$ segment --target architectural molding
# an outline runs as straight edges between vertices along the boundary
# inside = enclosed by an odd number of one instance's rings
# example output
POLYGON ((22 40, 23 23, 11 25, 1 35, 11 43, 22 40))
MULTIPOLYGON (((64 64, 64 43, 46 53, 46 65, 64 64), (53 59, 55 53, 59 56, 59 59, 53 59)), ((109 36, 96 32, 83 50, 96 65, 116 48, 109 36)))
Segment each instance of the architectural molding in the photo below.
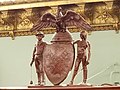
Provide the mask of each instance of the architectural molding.
MULTIPOLYGON (((47 2, 49 1, 42 2, 42 1, 33 2, 19 3, 15 3, 11 5, 8 5, 2 4, 2 6, 0 6, 0 37, 12 37, 12 39, 17 36, 27 36, 36 34, 34 32, 30 32, 30 29, 41 16, 47 12, 49 12, 55 15, 56 15, 58 6, 62 7, 64 15, 67 10, 72 10, 82 15, 88 23, 90 23, 93 28, 93 31, 99 31, 114 30, 117 32, 115 33, 119 33, 120 27, 120 2, 117 0, 103 0, 105 1, 99 0, 66 0, 68 1, 56 0, 57 1, 50 0, 52 1, 47 2)), ((55 29, 53 28, 47 28, 42 31, 46 34, 50 34, 55 32, 55 29)), ((75 27, 68 27, 71 33, 72 32, 78 32, 81 30, 79 30, 75 27)), ((87 31, 91 33, 92 31, 87 31)))

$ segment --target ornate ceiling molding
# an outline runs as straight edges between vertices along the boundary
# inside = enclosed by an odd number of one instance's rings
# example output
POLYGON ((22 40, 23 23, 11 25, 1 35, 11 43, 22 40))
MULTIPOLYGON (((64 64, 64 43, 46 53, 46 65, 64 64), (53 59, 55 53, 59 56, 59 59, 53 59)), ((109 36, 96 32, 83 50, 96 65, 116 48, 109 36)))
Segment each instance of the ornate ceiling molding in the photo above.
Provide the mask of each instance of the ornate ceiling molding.
MULTIPOLYGON (((73 4, 89 3, 96 2, 103 2, 103 0, 16 0, 13 2, 14 1, 4 2, 0 2, 0 10, 7 10, 16 9, 29 8, 38 7, 42 7, 51 6, 51 7, 60 5, 73 4)), ((113 0, 104 0, 104 2, 115 1, 113 0)))
MULTIPOLYGON (((46 0, 47 1, 43 3, 42 1, 32 2, 20 3, 15 3, 11 5, 7 5, 3 4, 4 5, 0 6, 0 37, 12 37, 12 39, 17 36, 24 36, 33 35, 36 33, 28 31, 30 30, 30 29, 33 25, 44 13, 49 12, 56 14, 57 12, 57 7, 58 5, 62 7, 63 9, 63 14, 68 10, 72 10, 80 14, 90 23, 93 28, 93 31, 101 31, 110 30, 114 30, 118 33, 120 29, 120 2, 117 0, 104 0, 104 3, 103 0, 76 0, 60 1, 61 0, 54 1, 52 0, 49 2, 46 0), (15 5, 16 5, 16 7, 12 7, 15 5), (42 4, 41 6, 38 5, 42 4), (27 3, 28 5, 28 6, 26 5, 27 3), (74 1, 74 3, 72 2, 74 1), (22 6, 19 6, 20 5, 22 6), (25 6, 27 7, 24 7, 25 6)), ((52 28, 47 28, 42 31, 47 34, 54 33, 56 29, 52 28)), ((72 32, 78 32, 81 30, 79 30, 75 27, 68 27, 71 33, 72 32)), ((88 32, 90 32, 89 30, 88 32)))

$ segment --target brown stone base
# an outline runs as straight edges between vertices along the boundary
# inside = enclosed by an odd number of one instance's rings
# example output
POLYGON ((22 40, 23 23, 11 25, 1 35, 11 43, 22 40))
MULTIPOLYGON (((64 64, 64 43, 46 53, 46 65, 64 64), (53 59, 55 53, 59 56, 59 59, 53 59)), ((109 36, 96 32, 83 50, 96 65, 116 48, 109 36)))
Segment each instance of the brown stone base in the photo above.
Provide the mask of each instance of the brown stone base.
POLYGON ((21 87, 0 87, 0 90, 120 90, 120 86, 85 86, 77 85, 73 85, 71 86, 35 86, 21 87))

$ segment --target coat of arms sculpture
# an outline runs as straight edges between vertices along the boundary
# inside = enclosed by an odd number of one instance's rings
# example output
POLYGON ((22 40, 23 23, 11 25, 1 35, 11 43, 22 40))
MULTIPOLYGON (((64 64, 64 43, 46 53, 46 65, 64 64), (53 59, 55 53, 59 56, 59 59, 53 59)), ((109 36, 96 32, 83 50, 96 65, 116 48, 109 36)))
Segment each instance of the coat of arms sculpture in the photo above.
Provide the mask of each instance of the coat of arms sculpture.
POLYGON ((68 74, 71 70, 73 66, 75 54, 74 45, 73 47, 72 41, 73 41, 70 33, 67 28, 67 26, 75 26, 79 28, 81 28, 87 30, 91 30, 92 28, 83 18, 82 16, 78 14, 73 11, 68 10, 64 16, 62 13, 62 8, 60 7, 58 7, 58 12, 57 16, 52 15, 51 13, 47 13, 42 16, 37 22, 36 25, 35 23, 31 29, 31 31, 40 31, 44 28, 51 27, 56 28, 56 31, 53 38, 51 42, 51 44, 47 44, 45 48, 44 47, 43 58, 43 64, 44 70, 48 78, 52 84, 57 85, 58 85, 63 82, 66 78, 68 74))

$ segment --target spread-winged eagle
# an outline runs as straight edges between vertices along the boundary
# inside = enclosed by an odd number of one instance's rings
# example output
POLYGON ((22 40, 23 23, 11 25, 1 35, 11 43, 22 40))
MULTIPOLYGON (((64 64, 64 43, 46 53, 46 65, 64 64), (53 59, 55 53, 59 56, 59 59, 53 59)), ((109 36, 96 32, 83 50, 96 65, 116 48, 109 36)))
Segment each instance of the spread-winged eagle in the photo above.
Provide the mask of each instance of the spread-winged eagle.
MULTIPOLYGON (((65 15, 61 15, 60 17, 54 16, 53 14, 49 13, 44 14, 33 26, 30 30, 31 31, 39 31, 44 28, 51 27, 52 27, 56 28, 56 32, 62 32, 66 31, 66 27, 69 26, 75 26, 79 28, 81 28, 85 30, 92 30, 92 28, 89 23, 88 24, 86 20, 85 22, 85 20, 82 16, 78 14, 73 11, 69 10, 70 11, 67 11, 65 15)), ((61 13, 60 11, 59 14, 61 13)))

